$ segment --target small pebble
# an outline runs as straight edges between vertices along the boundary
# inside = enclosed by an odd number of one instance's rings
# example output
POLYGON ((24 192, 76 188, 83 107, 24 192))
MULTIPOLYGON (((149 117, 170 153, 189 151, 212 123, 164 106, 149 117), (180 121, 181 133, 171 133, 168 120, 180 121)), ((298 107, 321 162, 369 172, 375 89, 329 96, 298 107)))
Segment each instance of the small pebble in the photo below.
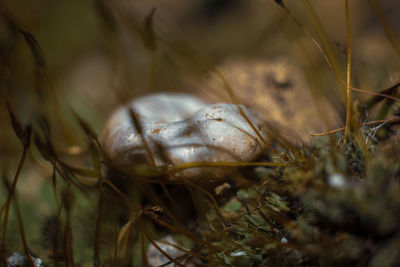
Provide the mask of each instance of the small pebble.
MULTIPOLYGON (((21 254, 17 252, 13 252, 15 253, 10 257, 7 260, 8 267, 28 267, 30 266, 28 261, 25 255, 21 254)), ((33 262, 35 267, 43 267, 42 262, 43 261, 39 258, 35 258, 31 256, 31 258, 33 262)))
POLYGON ((329 185, 335 188, 342 188, 346 186, 346 182, 343 176, 344 175, 338 174, 332 174, 331 176, 330 174, 328 181, 329 185))

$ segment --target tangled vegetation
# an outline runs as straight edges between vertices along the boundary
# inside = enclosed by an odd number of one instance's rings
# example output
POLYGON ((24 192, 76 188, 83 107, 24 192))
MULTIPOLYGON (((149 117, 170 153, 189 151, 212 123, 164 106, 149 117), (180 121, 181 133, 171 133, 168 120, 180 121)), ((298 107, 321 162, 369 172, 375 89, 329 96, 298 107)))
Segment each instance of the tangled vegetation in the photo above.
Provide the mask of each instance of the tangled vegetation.
MULTIPOLYGON (((112 88, 96 91, 94 111, 79 99, 81 95, 71 97, 59 88, 68 83, 61 76, 55 84, 57 60, 47 63, 47 51, 6 5, 1 5, 2 33, 0 44, 2 63, 0 73, 1 130, 2 181, 0 219, 0 259, 2 265, 8 266, 7 260, 16 250, 27 257, 27 266, 36 266, 31 256, 42 259, 46 266, 142 266, 153 265, 147 251, 154 248, 167 260, 163 265, 196 266, 399 266, 400 262, 400 115, 399 81, 394 78, 388 87, 382 69, 387 63, 392 71, 400 67, 400 41, 397 28, 392 27, 379 0, 369 0, 370 5, 393 53, 378 62, 364 57, 361 62, 356 59, 351 24, 351 8, 347 0, 342 3, 345 21, 346 44, 334 46, 309 0, 300 1, 306 14, 297 15, 298 7, 285 1, 255 1, 268 7, 274 25, 238 47, 223 48, 204 37, 203 49, 185 40, 186 35, 157 23, 157 8, 146 10, 145 15, 125 8, 122 2, 97 0, 94 9, 106 40, 100 50, 106 50, 111 60, 112 88), (179 91, 186 81, 213 75, 222 83, 221 89, 235 105, 239 102, 229 80, 218 67, 223 60, 232 57, 268 58, 276 52, 283 53, 288 51, 302 68, 315 103, 327 103, 339 119, 333 122, 322 106, 314 117, 320 117, 326 131, 298 142, 285 134, 286 130, 272 123, 273 135, 266 145, 268 149, 254 162, 201 162, 188 164, 156 166, 149 163, 129 166, 129 172, 122 171, 107 159, 100 136, 101 128, 111 109, 104 99, 120 104, 138 95, 156 91, 179 91), (196 167, 201 168, 230 168, 226 179, 206 183, 183 179, 182 184, 168 184, 166 177, 179 170, 196 167), (280 40, 266 49, 266 32, 280 40), (162 244, 181 252, 178 256, 168 255, 162 244), (354 86, 370 84, 375 90, 364 90, 354 86), (311 24, 303 22, 307 18, 311 24)), ((204 17, 218 24, 218 12, 225 12, 223 1, 204 1, 204 17)), ((209 30, 233 43, 236 33, 223 27, 209 30)), ((198 34, 208 31, 197 24, 181 26, 187 35, 195 26, 198 34)), ((290 83, 281 82, 278 87, 291 87, 290 83)), ((140 133, 140 126, 134 119, 136 130, 140 133)))

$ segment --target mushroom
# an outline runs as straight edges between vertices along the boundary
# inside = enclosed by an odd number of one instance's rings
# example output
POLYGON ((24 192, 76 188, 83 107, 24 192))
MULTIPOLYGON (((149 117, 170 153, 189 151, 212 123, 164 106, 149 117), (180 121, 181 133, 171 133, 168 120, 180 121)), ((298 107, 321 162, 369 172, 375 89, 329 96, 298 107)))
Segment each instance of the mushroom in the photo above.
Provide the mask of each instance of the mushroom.
MULTIPOLYGON (((252 126, 240 112, 239 105, 229 104, 208 104, 192 96, 184 94, 174 94, 160 93, 139 98, 120 108, 114 113, 106 124, 102 140, 106 157, 109 162, 115 166, 124 166, 138 164, 153 164, 157 166, 177 165, 187 163, 210 162, 227 162, 252 161, 265 150, 265 145, 258 135, 267 140, 267 128, 264 121, 256 111, 250 108, 240 105, 241 109, 250 121, 252 126), (140 125, 141 134, 135 126, 134 120, 140 125), (258 133, 254 132, 253 127, 257 128, 258 133), (131 117, 133 112, 135 119, 131 117)), ((179 182, 181 178, 192 180, 203 179, 213 180, 223 178, 227 173, 226 169, 219 167, 206 168, 200 167, 194 167, 180 170, 168 176, 167 181, 173 183, 179 182)))

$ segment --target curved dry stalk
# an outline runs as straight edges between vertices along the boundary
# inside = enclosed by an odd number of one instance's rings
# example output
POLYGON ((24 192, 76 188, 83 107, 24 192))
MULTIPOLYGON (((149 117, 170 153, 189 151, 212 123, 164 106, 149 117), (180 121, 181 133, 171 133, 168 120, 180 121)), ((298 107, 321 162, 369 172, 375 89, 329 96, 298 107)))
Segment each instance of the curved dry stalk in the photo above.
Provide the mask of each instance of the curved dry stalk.
POLYGON ((335 129, 327 132, 319 133, 311 134, 312 137, 323 136, 324 136, 340 132, 346 129, 344 128, 346 127, 340 127, 342 128, 335 129))
POLYGON ((400 102, 400 98, 385 94, 374 92, 368 91, 353 87, 349 87, 352 88, 350 89, 356 92, 370 95, 379 96, 390 99, 392 99, 392 100, 400 102))

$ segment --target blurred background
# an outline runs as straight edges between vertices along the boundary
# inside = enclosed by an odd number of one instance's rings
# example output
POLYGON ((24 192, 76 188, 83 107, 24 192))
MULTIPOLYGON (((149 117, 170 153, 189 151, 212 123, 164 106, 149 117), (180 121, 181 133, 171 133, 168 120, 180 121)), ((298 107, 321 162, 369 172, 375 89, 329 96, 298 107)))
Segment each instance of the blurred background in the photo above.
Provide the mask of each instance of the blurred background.
MULTIPOLYGON (((2 61, 1 68, 2 98, 7 100, 21 119, 25 121, 33 121, 40 112, 48 116, 55 135, 60 134, 59 144, 66 147, 77 143, 71 130, 64 132, 63 128, 74 127, 69 115, 71 109, 76 111, 100 132, 104 120, 115 106, 136 96, 159 91, 193 92, 203 97, 218 101, 226 100, 223 92, 216 96, 209 88, 210 67, 221 67, 228 75, 235 69, 256 73, 250 66, 255 58, 261 66, 264 61, 264 77, 252 77, 248 82, 264 89, 261 93, 268 103, 273 91, 267 83, 292 83, 294 88, 305 91, 311 88, 337 99, 330 101, 336 104, 342 104, 337 83, 321 55, 306 35, 294 24, 292 19, 273 0, 262 0, 248 1, 240 0, 140 1, 117 0, 111 1, 18 1, 4 0, 2 6, 2 20, 0 25, 2 61), (11 21, 22 30, 34 35, 43 53, 45 66, 38 77, 34 60, 24 37, 9 25, 11 21), (312 68, 311 74, 306 68, 312 68)), ((398 57, 387 39, 374 11, 366 1, 359 0, 350 2, 352 31, 354 47, 354 86, 369 90, 380 89, 396 80, 399 68, 398 57)), ((285 5, 318 40, 318 30, 310 13, 315 12, 333 47, 343 74, 345 69, 346 36, 344 10, 344 4, 339 1, 286 1, 285 5)), ((398 35, 400 10, 398 0, 385 0, 380 3, 386 21, 398 35)), ((1 151, 11 156, 17 146, 8 126, 8 116, 3 108, 1 112, 2 138, 1 151)), ((244 102, 253 103, 254 94, 248 94, 244 102)), ((296 104, 281 104, 282 110, 296 104)), ((279 112, 275 106, 268 113, 279 112)))
MULTIPOLYGON (((85 136, 79 126, 73 112, 88 122, 99 135, 106 119, 116 107, 137 96, 162 91, 189 92, 210 102, 228 102, 232 100, 214 74, 215 67, 225 74, 240 102, 252 106, 264 116, 295 136, 295 140, 308 141, 310 133, 344 125, 344 107, 343 88, 310 39, 274 0, 158 0, 97 0, 56 0, 2 0, 0 9, 0 174, 12 178, 16 169, 22 148, 12 129, 5 103, 9 103, 11 109, 23 124, 35 123, 44 117, 48 122, 55 148, 62 157, 79 166, 88 166, 85 136), (31 33, 37 42, 27 42, 23 32, 31 33)), ((350 7, 353 47, 353 86, 372 91, 382 90, 398 81, 400 76, 399 53, 388 39, 385 30, 398 37, 400 33, 400 2, 396 0, 351 0, 350 7)), ((284 1, 286 7, 318 41, 326 34, 337 62, 337 74, 344 80, 347 46, 344 1, 317 0, 289 1, 284 1)), ((40 222, 43 216, 50 214, 54 200, 43 182, 51 179, 52 167, 40 157, 37 149, 33 148, 23 169, 18 190, 25 213, 29 242, 39 245, 41 241, 41 228, 32 222, 40 222)), ((353 94, 354 99, 364 96, 353 94)), ((375 114, 363 114, 372 118, 375 114)))

